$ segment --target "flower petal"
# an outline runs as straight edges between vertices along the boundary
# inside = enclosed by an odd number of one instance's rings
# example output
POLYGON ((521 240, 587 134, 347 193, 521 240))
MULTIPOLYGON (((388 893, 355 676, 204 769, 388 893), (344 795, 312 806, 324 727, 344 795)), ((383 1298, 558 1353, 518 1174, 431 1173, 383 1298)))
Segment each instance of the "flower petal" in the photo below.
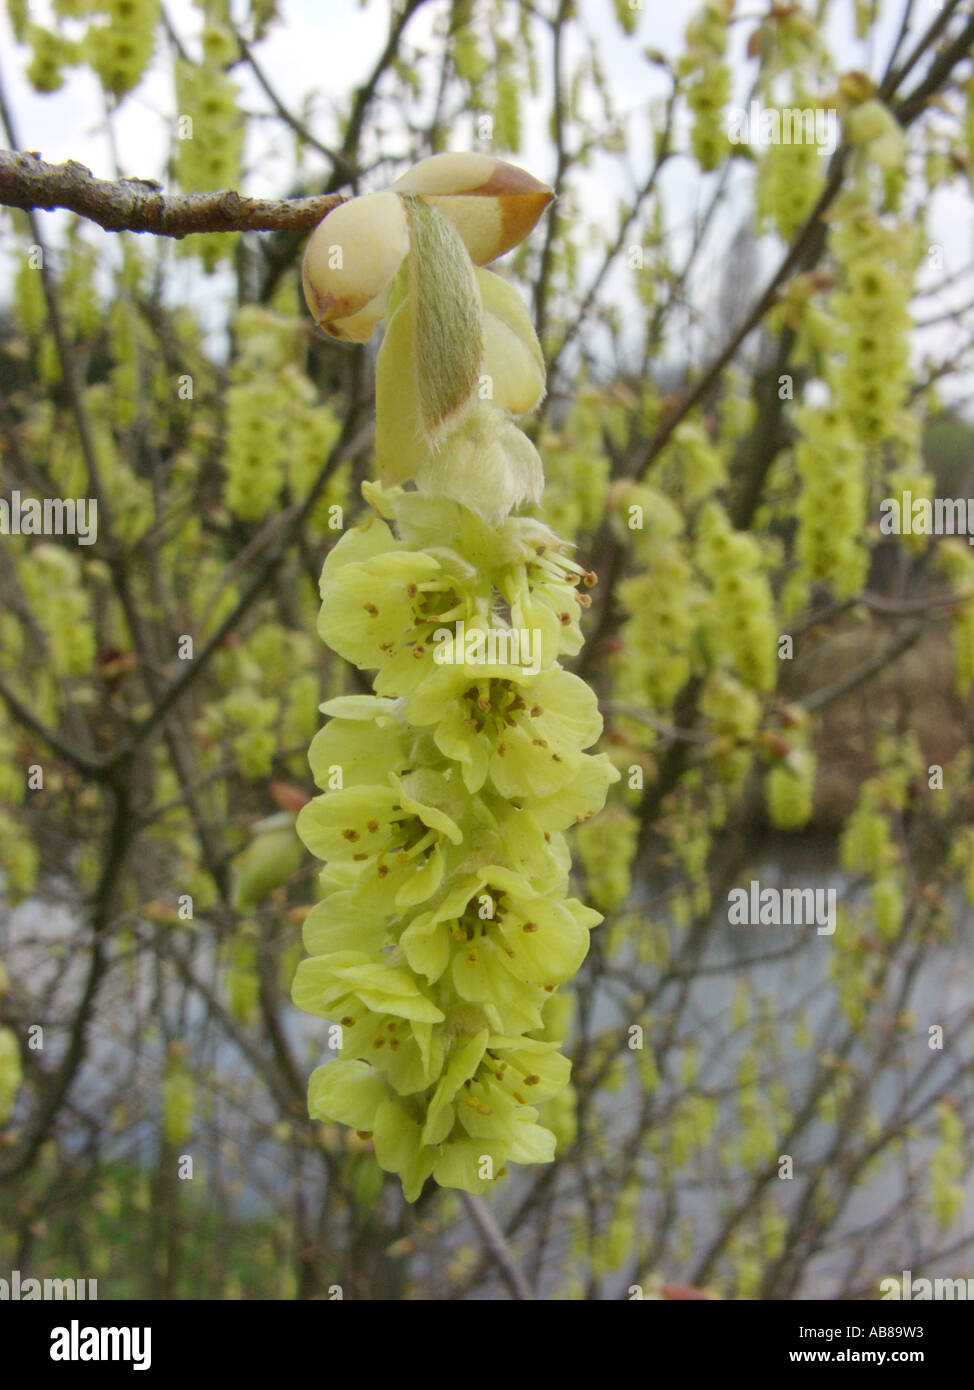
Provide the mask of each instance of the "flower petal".
POLYGON ((335 1120, 362 1131, 371 1131, 378 1107, 386 1101, 389 1095, 388 1085, 375 1071, 363 1062, 334 1060, 314 1070, 309 1082, 309 1111, 312 1117, 324 1120, 335 1120))

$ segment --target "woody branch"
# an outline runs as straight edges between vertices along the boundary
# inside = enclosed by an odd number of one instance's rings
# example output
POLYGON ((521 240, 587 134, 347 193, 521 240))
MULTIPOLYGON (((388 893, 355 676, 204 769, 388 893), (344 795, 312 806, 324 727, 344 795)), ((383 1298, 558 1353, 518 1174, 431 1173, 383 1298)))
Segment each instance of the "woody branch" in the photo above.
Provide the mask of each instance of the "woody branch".
POLYGON ((181 238, 193 233, 215 233, 236 231, 309 230, 344 199, 336 193, 282 200, 253 199, 232 190, 178 195, 165 194, 156 184, 133 179, 105 180, 95 177, 85 166, 73 160, 57 165, 45 163, 37 153, 0 149, 0 205, 27 210, 66 209, 112 232, 129 231, 181 238))

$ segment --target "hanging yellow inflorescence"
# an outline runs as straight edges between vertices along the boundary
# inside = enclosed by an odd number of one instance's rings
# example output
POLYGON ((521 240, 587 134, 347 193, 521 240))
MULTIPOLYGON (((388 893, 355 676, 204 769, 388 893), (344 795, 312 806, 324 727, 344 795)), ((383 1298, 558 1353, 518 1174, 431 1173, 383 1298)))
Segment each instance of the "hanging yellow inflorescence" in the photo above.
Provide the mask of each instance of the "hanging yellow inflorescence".
MULTIPOLYGON (((537 501, 543 484, 540 457, 511 417, 534 407, 545 389, 541 350, 519 296, 498 276, 479 267, 526 236, 550 199, 550 191, 521 171, 484 156, 442 155, 408 170, 392 191, 356 199, 330 214, 312 236, 305 258, 305 294, 318 322, 336 337, 364 340, 382 315, 389 317, 377 368, 377 461, 382 484, 363 487, 374 513, 335 546, 322 570, 319 633, 334 651, 372 675, 375 694, 346 696, 322 706, 331 719, 311 745, 311 767, 322 792, 298 816, 299 834, 326 866, 319 879, 325 895, 304 922, 308 958, 298 968, 292 993, 300 1007, 338 1021, 338 1056, 311 1076, 310 1112, 371 1136, 379 1165, 400 1175, 406 1197, 415 1200, 429 1176, 442 1185, 481 1192, 511 1164, 552 1160, 557 1134, 541 1122, 540 1105, 566 1095, 571 1064, 559 1049, 569 1017, 554 992, 577 972, 600 914, 568 895, 567 829, 598 811, 617 772, 605 756, 587 753, 603 729, 594 693, 558 663, 582 647, 579 619, 594 577, 569 558, 567 545, 538 520, 511 514, 520 501, 537 501)), ((560 1110, 545 1111, 564 1138, 571 1130, 560 1110)))

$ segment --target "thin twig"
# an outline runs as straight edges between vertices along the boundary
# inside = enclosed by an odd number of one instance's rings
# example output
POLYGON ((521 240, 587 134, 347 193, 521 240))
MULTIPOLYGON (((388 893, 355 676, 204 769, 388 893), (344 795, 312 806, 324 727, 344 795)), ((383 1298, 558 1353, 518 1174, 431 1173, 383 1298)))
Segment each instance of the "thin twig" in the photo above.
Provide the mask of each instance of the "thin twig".
POLYGON ((0 680, 0 696, 12 716, 22 725, 47 745, 80 774, 99 779, 105 778, 107 771, 107 760, 90 757, 71 747, 55 732, 45 727, 4 683, 0 680))
POLYGON ((339 152, 322 143, 284 104, 259 65, 249 45, 238 32, 237 41, 243 56, 252 70, 255 77, 277 114, 298 136, 300 140, 332 162, 336 173, 340 174, 349 182, 354 182, 359 176, 359 172, 352 163, 339 152))
POLYGON ((842 677, 812 693, 801 702, 808 712, 815 712, 852 691, 893 662, 919 640, 924 631, 922 623, 916 622, 911 624, 901 633, 881 652, 870 658, 842 677))
POLYGON ((480 1198, 465 1192, 460 1193, 463 1203, 485 1246, 489 1251, 516 1300, 533 1301, 534 1296, 521 1269, 517 1263, 503 1234, 486 1205, 480 1198))

